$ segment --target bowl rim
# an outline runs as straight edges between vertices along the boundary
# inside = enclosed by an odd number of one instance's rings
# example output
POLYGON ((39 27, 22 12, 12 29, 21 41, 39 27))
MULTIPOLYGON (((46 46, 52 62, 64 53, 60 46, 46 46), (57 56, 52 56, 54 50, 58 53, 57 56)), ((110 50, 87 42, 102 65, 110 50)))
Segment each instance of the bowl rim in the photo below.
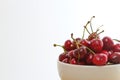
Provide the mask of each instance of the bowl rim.
POLYGON ((112 67, 119 66, 120 68, 120 64, 112 64, 99 66, 91 65, 77 65, 66 63, 62 62, 58 60, 57 63, 62 65, 69 66, 73 67, 71 66, 76 67, 89 67, 93 68, 98 67, 112 67))

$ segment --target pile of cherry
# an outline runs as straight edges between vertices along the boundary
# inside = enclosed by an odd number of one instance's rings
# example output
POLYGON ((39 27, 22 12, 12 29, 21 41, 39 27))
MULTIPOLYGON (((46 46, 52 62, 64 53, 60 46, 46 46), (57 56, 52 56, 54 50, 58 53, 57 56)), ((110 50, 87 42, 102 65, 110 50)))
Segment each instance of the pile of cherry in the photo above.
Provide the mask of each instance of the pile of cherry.
POLYGON ((115 39, 110 38, 112 37, 106 36, 104 36, 101 40, 100 35, 103 31, 104 33, 104 30, 100 32, 99 33, 100 29, 99 28, 94 32, 92 28, 91 22, 92 20, 95 16, 93 16, 86 24, 84 27, 83 34, 82 38, 75 38, 73 37, 73 33, 71 34, 71 38, 73 40, 70 40, 70 39, 65 41, 63 45, 54 44, 55 47, 58 46, 62 47, 64 50, 64 52, 59 55, 59 61, 66 63, 78 65, 99 65, 97 66, 112 64, 120 64, 120 45, 119 40, 115 39), (86 30, 89 34, 87 38, 84 38, 85 32, 86 30), (91 29, 91 32, 90 32, 87 27, 88 27, 88 24, 90 28, 89 29, 91 29), (114 43, 114 40, 119 42, 115 43, 114 43))

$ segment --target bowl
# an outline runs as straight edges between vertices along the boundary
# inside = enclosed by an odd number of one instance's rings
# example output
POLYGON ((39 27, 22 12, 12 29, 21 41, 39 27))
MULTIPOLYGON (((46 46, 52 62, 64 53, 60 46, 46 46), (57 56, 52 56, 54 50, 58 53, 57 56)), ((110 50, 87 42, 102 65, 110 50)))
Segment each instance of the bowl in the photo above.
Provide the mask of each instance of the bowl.
POLYGON ((58 72, 61 79, 62 80, 120 80, 120 64, 109 65, 101 66, 95 66, 81 65, 77 65, 69 64, 58 61, 57 62, 58 72))

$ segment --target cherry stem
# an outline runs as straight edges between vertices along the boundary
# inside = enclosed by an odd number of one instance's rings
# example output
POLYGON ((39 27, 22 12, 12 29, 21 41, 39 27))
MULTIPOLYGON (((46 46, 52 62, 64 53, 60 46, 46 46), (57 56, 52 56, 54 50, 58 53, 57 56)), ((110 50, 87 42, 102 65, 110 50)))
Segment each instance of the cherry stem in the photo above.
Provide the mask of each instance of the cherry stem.
POLYGON ((53 44, 54 47, 58 47, 56 46, 62 47, 65 53, 66 53, 66 51, 64 47, 64 46, 59 45, 57 44, 53 44))
POLYGON ((112 39, 118 42, 120 42, 120 40, 116 39, 112 39))
POLYGON ((95 54, 95 52, 91 50, 91 49, 86 46, 85 46, 91 53, 95 54))
POLYGON ((84 39, 85 31, 85 27, 83 30, 82 41, 84 39))
POLYGON ((73 40, 74 41, 75 41, 77 48, 79 48, 78 42, 77 42, 75 38, 74 40, 73 34, 74 33, 71 33, 71 37, 73 40))
POLYGON ((86 47, 91 53, 95 54, 95 52, 93 51, 88 47, 82 44, 79 44, 86 47))
POLYGON ((84 27, 89 34, 91 34, 87 28, 87 26, 90 22, 89 20, 84 27))
POLYGON ((95 16, 92 16, 90 20, 90 27, 93 34, 92 22, 91 24, 91 22, 94 17, 95 19, 95 16))
POLYGON ((104 32, 104 30, 103 30, 96 35, 98 35, 104 32))
POLYGON ((95 33, 97 33, 100 29, 98 27, 95 33))

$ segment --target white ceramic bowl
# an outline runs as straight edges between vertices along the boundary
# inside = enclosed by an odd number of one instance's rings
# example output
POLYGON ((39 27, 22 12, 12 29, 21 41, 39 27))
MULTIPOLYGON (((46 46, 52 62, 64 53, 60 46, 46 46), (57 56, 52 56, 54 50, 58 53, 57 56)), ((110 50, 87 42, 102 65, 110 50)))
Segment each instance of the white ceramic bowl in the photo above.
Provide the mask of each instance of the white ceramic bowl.
POLYGON ((120 80, 120 64, 112 65, 98 66, 93 66, 79 65, 75 65, 67 64, 59 61, 57 62, 59 77, 60 75, 61 80, 120 80))

